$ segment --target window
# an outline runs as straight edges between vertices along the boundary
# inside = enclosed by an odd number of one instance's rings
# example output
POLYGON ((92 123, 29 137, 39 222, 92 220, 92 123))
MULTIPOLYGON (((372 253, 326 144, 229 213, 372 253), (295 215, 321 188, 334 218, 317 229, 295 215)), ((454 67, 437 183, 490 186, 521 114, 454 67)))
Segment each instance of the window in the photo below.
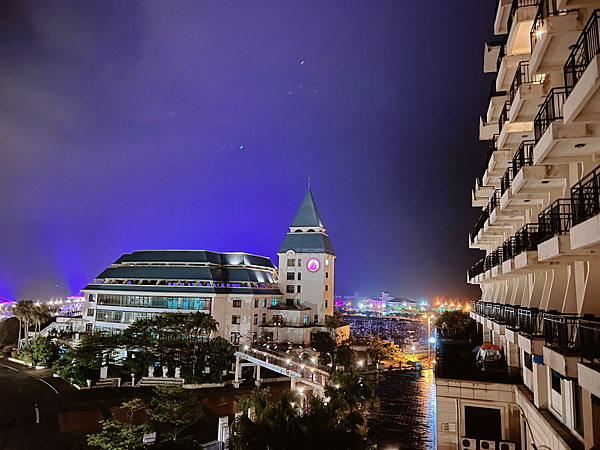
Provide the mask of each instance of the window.
POLYGON ((294 272, 288 272, 287 275, 287 280, 294 280, 294 272))
POLYGON ((257 308, 259 307, 259 300, 257 297, 254 301, 254 307, 257 308))
POLYGON ((232 324, 239 324, 240 322, 240 320, 241 316, 237 315, 233 315, 232 318, 232 324))
POLYGON ((253 323, 254 325, 258 325, 258 314, 254 314, 253 323))
POLYGON ((308 324, 309 322, 309 315, 303 315, 303 324, 308 324))
POLYGON ((326 258, 325 260, 325 264, 328 265, 329 265, 329 259, 326 258))
POLYGON ((298 285, 297 288, 297 293, 301 293, 301 285, 298 285))
POLYGON ((89 302, 94 302, 95 300, 95 294, 90 294, 88 298, 89 302))
POLYGON ((237 308, 241 308, 242 304, 242 300, 237 298, 235 299, 233 299, 233 307, 237 308))
POLYGON ((89 308, 87 312, 87 316, 90 317, 94 316, 94 309, 90 308, 89 308))
POLYGON ((582 389, 580 385, 575 381, 573 382, 574 392, 574 412, 575 418, 574 423, 576 431, 582 436, 584 436, 584 429, 582 397, 582 389))
POLYGON ((524 363, 525 367, 531 371, 533 370, 532 362, 532 358, 530 353, 526 352, 524 352, 524 363))
POLYGON ((255 341, 257 340, 257 332, 252 332, 252 340, 255 341))
POLYGON ((295 260, 293 259, 288 259, 287 262, 287 266, 290 267, 294 267, 295 265, 295 260))
POLYGON ((325 299, 325 308, 328 308, 328 299, 325 299))
POLYGON ((325 291, 328 291, 328 285, 325 285, 325 291))
POLYGON ((302 259, 300 257, 298 260, 298 267, 301 267, 302 263, 302 259))
POLYGON ((318 322, 318 315, 315 315, 314 318, 314 323, 317 324, 318 322))
POLYGON ((266 313, 263 313, 262 316, 262 324, 265 324, 266 322, 266 313))
POLYGON ((301 304, 301 299, 297 299, 297 305, 300 306, 301 304))
POLYGON ((92 332, 93 330, 93 324, 91 323, 87 323, 86 326, 86 332, 92 332))
POLYGON ((267 299, 265 299, 267 298, 263 299, 262 306, 265 307, 267 306, 267 299))
POLYGON ((301 281, 301 272, 298 272, 297 275, 297 280, 300 281, 301 281))
MULTIPOLYGON (((272 300, 271 298, 271 306, 277 306, 278 304, 278 300, 277 298, 273 298, 272 300)), ((293 289, 292 292, 293 294, 293 289)))
POLYGON ((286 293, 294 293, 294 286, 292 285, 287 285, 286 288, 286 293))
POLYGON ((289 306, 293 306, 294 304, 294 299, 292 298, 286 298, 286 305, 289 306))
POLYGON ((236 332, 232 332, 231 335, 231 339, 230 339, 232 344, 237 345, 239 344, 239 337, 240 333, 236 332))
POLYGON ((561 379, 558 373, 554 370, 552 370, 551 383, 552 389, 559 394, 561 394, 561 379))
POLYGON ((326 272, 326 278, 328 278, 328 272, 326 272))
POLYGON ((489 408, 465 406, 465 435, 471 438, 498 441, 502 440, 501 413, 500 409, 494 408, 489 408))

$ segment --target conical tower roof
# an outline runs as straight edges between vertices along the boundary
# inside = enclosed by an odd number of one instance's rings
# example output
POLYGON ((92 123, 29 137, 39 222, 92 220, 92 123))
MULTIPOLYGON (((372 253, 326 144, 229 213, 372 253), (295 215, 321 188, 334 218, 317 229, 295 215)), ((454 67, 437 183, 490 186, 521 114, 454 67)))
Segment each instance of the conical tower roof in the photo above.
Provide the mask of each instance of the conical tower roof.
POLYGON ((294 227, 324 227, 322 221, 321 217, 310 189, 308 189, 304 198, 298 210, 291 226, 294 227))

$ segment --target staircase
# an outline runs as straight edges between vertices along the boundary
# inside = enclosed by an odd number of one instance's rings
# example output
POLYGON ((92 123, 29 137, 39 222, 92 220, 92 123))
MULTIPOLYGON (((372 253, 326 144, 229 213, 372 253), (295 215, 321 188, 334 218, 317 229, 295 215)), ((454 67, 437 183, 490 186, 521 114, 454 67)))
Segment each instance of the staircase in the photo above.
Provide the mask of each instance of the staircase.
POLYGON ((150 386, 150 387, 159 386, 171 385, 182 386, 184 380, 183 378, 161 377, 142 377, 140 381, 135 386, 143 387, 150 386))

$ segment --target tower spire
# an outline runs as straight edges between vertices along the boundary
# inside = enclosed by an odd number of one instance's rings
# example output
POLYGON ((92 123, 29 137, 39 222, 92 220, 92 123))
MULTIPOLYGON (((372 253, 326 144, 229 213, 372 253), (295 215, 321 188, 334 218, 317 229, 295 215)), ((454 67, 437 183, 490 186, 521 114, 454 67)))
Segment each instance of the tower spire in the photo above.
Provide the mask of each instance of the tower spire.
POLYGON ((308 188, 310 191, 310 176, 308 176, 308 188))

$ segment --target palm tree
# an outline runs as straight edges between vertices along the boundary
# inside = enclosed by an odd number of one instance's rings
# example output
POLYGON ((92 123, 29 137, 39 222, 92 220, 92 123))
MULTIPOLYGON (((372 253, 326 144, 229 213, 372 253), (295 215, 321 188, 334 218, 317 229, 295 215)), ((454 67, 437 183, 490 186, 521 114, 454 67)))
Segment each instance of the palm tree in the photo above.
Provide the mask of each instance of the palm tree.
POLYGON ((345 371, 336 371, 332 374, 331 381, 331 385, 325 388, 325 395, 333 399, 344 399, 347 403, 350 411, 356 411, 362 414, 369 408, 379 406, 379 400, 376 396, 373 384, 370 379, 359 376, 352 369, 345 371))
POLYGON ((35 306, 32 300, 20 300, 13 308, 13 315, 19 319, 19 335, 18 346, 19 348, 23 347, 21 338, 23 325, 25 329, 25 341, 29 342, 28 341, 29 333, 29 325, 33 323, 34 313, 35 306))

